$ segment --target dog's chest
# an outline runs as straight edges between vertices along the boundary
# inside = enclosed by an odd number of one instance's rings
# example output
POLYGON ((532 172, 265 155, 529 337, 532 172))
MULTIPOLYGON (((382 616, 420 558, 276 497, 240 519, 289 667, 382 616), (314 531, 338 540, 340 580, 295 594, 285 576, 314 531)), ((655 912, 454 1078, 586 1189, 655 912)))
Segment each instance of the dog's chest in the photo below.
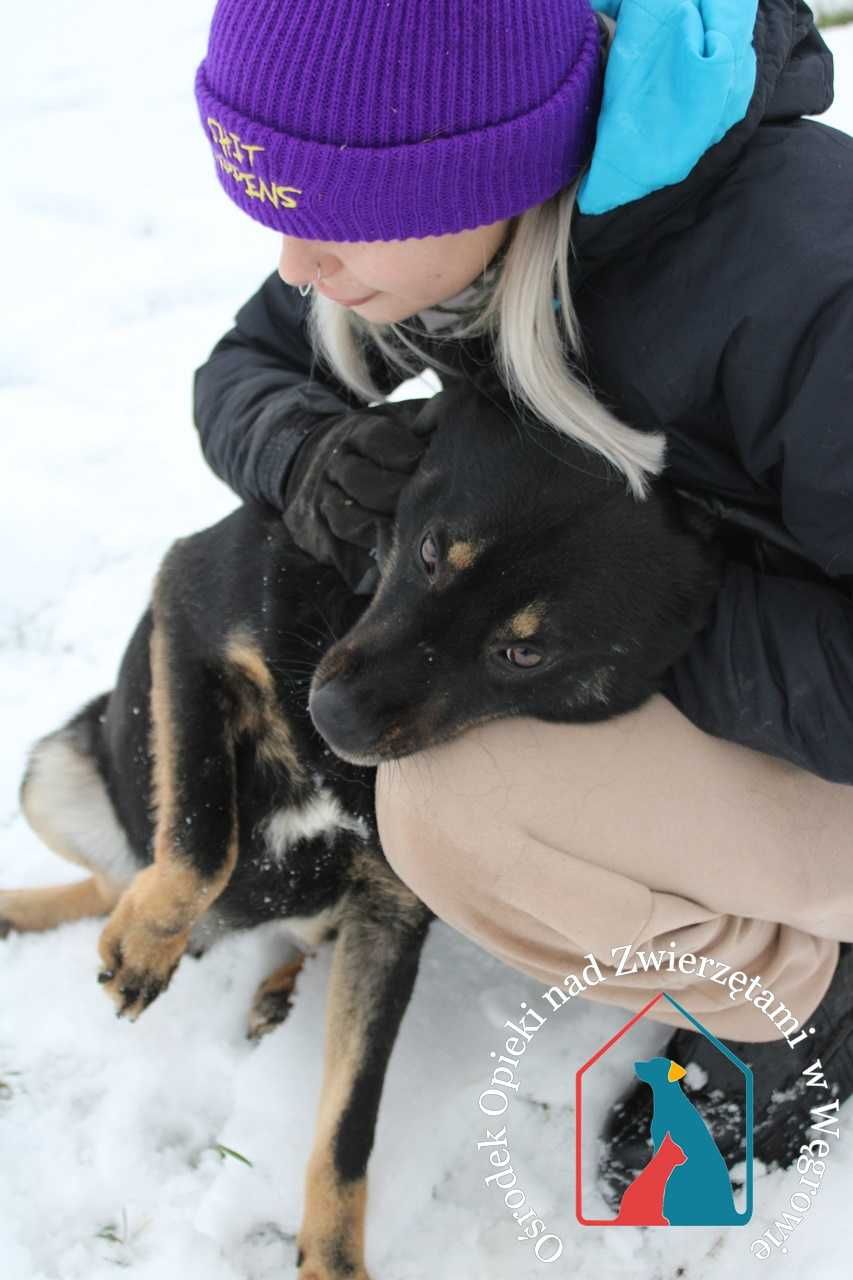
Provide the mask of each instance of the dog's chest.
POLYGON ((259 832, 270 858, 279 866, 284 866, 297 852, 300 845, 318 840, 324 844, 333 844, 341 832, 354 832, 367 842, 370 834, 366 821, 348 812, 320 774, 314 773, 315 790, 307 803, 297 807, 292 805, 274 807, 259 825, 259 832))
POLYGON ((222 904, 234 925, 248 927, 272 919, 283 920, 309 944, 323 937, 330 924, 327 917, 345 895, 354 858, 378 847, 370 818, 361 816, 322 774, 313 773, 313 790, 297 804, 281 796, 269 796, 269 803, 242 816, 239 858, 222 904))

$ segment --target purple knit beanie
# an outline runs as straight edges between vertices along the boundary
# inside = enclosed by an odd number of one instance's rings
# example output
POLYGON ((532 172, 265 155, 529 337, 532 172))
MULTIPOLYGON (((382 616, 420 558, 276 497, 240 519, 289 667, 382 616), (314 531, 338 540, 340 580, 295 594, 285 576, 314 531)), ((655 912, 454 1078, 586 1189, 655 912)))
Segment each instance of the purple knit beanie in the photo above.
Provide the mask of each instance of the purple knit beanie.
POLYGON ((589 0, 218 0, 211 24, 207 53, 196 74, 195 93, 222 187, 242 210, 269 228, 298 237, 335 241, 393 240, 452 233, 512 217, 555 194, 574 179, 591 152, 601 91, 598 24, 589 0))

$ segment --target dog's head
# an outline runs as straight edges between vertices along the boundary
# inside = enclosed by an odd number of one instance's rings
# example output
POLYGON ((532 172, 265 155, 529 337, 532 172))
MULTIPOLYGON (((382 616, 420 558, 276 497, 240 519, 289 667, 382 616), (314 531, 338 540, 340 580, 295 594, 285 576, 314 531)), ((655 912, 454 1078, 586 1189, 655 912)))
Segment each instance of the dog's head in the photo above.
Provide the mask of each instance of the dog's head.
POLYGON ((599 721, 637 706, 654 691, 663 672, 685 649, 705 620, 720 581, 721 559, 710 520, 679 503, 669 483, 656 479, 645 502, 633 498, 623 477, 599 453, 518 412, 498 385, 459 382, 439 392, 422 412, 435 415, 435 426, 420 465, 401 493, 390 543, 379 548, 380 582, 372 600, 352 629, 326 652, 313 675, 308 706, 315 727, 339 756, 361 766, 401 757, 455 736, 471 725, 519 713, 552 721, 599 721))
POLYGON ((662 1087, 667 1084, 672 1084, 680 1080, 686 1075, 686 1071, 680 1064, 669 1058, 659 1056, 646 1060, 634 1061, 634 1070, 639 1079, 655 1088, 662 1087))

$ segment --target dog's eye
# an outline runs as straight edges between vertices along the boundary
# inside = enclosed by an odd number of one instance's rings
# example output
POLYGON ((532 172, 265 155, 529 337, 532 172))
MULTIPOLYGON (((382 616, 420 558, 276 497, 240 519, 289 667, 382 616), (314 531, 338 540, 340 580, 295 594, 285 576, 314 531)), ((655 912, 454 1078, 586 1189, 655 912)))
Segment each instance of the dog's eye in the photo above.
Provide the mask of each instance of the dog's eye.
POLYGON ((526 645, 513 646, 503 651, 506 656, 508 661, 513 665, 521 667, 532 667, 539 664, 542 659, 542 654, 526 645))
POLYGON ((421 559, 426 565, 429 572, 433 573, 439 559, 439 553, 435 542, 431 534, 427 534, 421 543, 420 552, 421 559))

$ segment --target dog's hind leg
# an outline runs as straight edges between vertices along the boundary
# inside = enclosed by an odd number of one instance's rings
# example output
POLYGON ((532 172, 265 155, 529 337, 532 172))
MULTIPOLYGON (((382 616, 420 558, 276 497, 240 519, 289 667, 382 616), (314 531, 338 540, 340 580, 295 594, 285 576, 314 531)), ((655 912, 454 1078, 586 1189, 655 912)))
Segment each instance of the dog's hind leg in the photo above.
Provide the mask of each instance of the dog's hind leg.
POLYGON ((103 695, 84 708, 70 723, 39 740, 31 750, 20 789, 20 807, 31 828, 52 851, 93 873, 90 878, 67 885, 0 891, 0 935, 12 929, 20 931, 44 931, 69 921, 109 914, 138 868, 125 833, 116 816, 91 745, 108 695, 103 695))
POLYGON ((305 962, 305 953, 300 953, 297 958, 280 966, 260 984, 253 999, 249 1017, 248 1038, 254 1040, 260 1039, 286 1020, 291 1007, 296 980, 305 962))
POLYGON ((84 880, 65 885, 5 891, 0 891, 0 937, 6 936, 10 930, 24 932, 47 931, 61 924, 86 918, 107 915, 118 900, 119 891, 110 889, 101 877, 91 877, 84 880))
POLYGON ((364 1221, 366 1205, 366 1174, 387 1063, 415 982, 421 950, 432 914, 379 860, 366 860, 358 869, 341 918, 332 963, 326 1013, 325 1063, 315 1140, 306 1173, 305 1209, 298 1239, 298 1280, 368 1280, 364 1262, 364 1221))

